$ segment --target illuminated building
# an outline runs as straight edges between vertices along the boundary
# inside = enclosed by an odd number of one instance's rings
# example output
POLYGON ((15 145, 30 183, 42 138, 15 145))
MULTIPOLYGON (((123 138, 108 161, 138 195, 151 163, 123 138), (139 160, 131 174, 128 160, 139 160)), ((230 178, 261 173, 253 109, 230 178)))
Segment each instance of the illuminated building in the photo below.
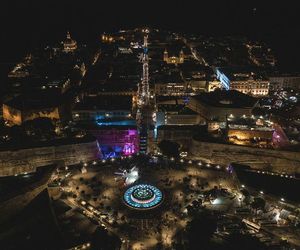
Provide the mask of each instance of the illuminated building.
POLYGON ((187 91, 187 88, 188 84, 182 81, 183 82, 160 82, 156 83, 154 87, 154 91, 156 95, 175 96, 181 96, 186 95, 187 91))
POLYGON ((84 129, 94 136, 96 137, 101 149, 102 153, 105 158, 114 157, 122 155, 131 155, 137 153, 139 150, 139 137, 138 132, 136 126, 124 125, 115 125, 101 126, 89 124, 79 126, 84 129))
POLYGON ((177 143, 180 144, 181 148, 179 149, 184 150, 188 150, 189 146, 190 146, 190 142, 194 135, 199 131, 200 127, 201 126, 195 125, 161 125, 163 126, 158 126, 157 131, 157 138, 156 142, 158 143, 164 140, 172 141, 177 143))
POLYGON ((157 104, 158 108, 158 110, 156 114, 156 124, 157 126, 164 125, 195 125, 200 124, 205 122, 205 121, 199 114, 185 106, 184 104, 157 104))
POLYGON ((245 76, 249 79, 241 80, 237 80, 231 81, 230 89, 232 90, 236 90, 245 94, 247 94, 255 96, 265 96, 269 94, 269 81, 265 80, 261 80, 255 79, 252 77, 248 75, 245 76))
POLYGON ((118 52, 122 54, 132 54, 133 52, 131 48, 129 47, 118 47, 118 52))
POLYGON ((106 157, 110 157, 118 155, 130 155, 136 153, 139 148, 138 141, 138 135, 136 125, 136 120, 132 116, 132 102, 133 98, 131 96, 123 95, 104 95, 100 96, 88 96, 76 104, 72 112, 73 121, 76 121, 79 127, 83 128, 96 137, 98 141, 104 156, 106 157))
POLYGON ((216 90, 217 89, 221 89, 222 85, 221 85, 220 81, 214 80, 213 81, 209 81, 208 84, 208 92, 211 92, 216 90))
POLYGON ((281 74, 279 73, 275 75, 271 75, 269 78, 270 82, 270 90, 274 91, 288 88, 295 89, 300 89, 300 74, 294 73, 296 74, 281 74))
POLYGON ((184 54, 183 50, 180 51, 178 56, 173 56, 169 57, 169 54, 167 50, 165 50, 163 56, 163 61, 164 61, 168 64, 180 64, 184 63, 184 54))
POLYGON ((48 96, 45 94, 40 93, 39 95, 31 95, 27 96, 23 95, 18 96, 8 101, 3 104, 3 119, 11 125, 19 125, 28 120, 32 120, 36 118, 46 117, 55 120, 60 120, 63 116, 63 109, 60 103, 60 99, 56 96, 48 96))
POLYGON ((271 143, 273 138, 273 131, 275 131, 271 128, 229 128, 228 131, 228 138, 229 142, 230 142, 237 145, 247 145, 252 146, 256 145, 262 147, 271 147, 271 143))
POLYGON ((131 96, 121 95, 104 95, 100 96, 89 96, 85 97, 79 102, 75 106, 72 111, 72 116, 74 121, 79 122, 95 122, 100 125, 135 125, 135 121, 132 117, 132 111, 133 99, 131 96))
POLYGON ((221 129, 225 129, 226 127, 226 122, 224 121, 221 122, 219 121, 210 120, 212 121, 207 121, 207 128, 208 132, 213 132, 217 131, 221 129))
POLYGON ((29 70, 29 66, 31 66, 32 62, 32 55, 30 54, 28 54, 23 60, 22 62, 17 64, 13 69, 13 70, 9 72, 8 77, 11 78, 24 78, 29 76, 30 74, 29 70))
POLYGON ((107 43, 109 43, 114 42, 114 38, 112 36, 105 34, 104 33, 101 37, 102 42, 107 43))
POLYGON ((77 48, 77 42, 71 38, 71 36, 68 30, 67 35, 66 39, 63 42, 64 52, 68 53, 69 52, 74 52, 77 48))
POLYGON ((226 89, 227 90, 236 90, 245 94, 247 94, 255 96, 265 96, 269 94, 269 88, 270 84, 268 79, 260 75, 257 75, 256 73, 243 70, 229 70, 225 69, 217 68, 216 71, 217 78, 220 80, 222 88, 226 89), (234 71, 236 72, 231 72, 234 71))
POLYGON ((231 89, 230 88, 230 81, 228 77, 222 72, 220 68, 217 68, 216 71, 216 75, 218 80, 220 80, 222 88, 226 89, 227 90, 231 89))
POLYGON ((183 80, 179 72, 175 72, 171 71, 173 72, 168 72, 167 74, 163 74, 159 76, 155 79, 154 90, 155 95, 158 96, 183 96, 187 94, 188 90, 189 83, 184 81, 183 80))
POLYGON ((256 104, 257 100, 250 96, 234 90, 228 90, 230 91, 222 90, 215 90, 217 91, 206 93, 202 93, 195 96, 191 96, 189 101, 187 105, 191 109, 199 114, 208 121, 215 120, 221 121, 225 121, 227 116, 231 114, 237 117, 240 117, 244 115, 251 116, 252 110, 256 104))

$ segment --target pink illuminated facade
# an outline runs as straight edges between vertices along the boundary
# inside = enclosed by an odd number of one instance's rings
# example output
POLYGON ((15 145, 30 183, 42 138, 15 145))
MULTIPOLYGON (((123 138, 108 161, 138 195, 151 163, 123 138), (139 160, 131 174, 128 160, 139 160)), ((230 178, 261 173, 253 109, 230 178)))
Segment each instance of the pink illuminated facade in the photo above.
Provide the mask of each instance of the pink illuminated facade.
POLYGON ((89 130, 90 133, 96 137, 98 141, 103 154, 123 155, 130 155, 135 154, 138 150, 139 141, 138 138, 138 133, 137 128, 124 126, 116 127, 103 126, 97 129, 89 130))
POLYGON ((136 148, 134 144, 132 143, 126 143, 123 148, 123 154, 126 155, 130 155, 135 153, 136 152, 136 148))

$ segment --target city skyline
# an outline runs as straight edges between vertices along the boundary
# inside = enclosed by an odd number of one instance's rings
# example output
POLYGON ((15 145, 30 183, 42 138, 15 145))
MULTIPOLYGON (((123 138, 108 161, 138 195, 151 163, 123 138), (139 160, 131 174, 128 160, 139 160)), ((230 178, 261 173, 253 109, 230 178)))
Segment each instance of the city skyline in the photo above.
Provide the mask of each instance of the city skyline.
POLYGON ((292 2, 288 4, 266 1, 215 1, 211 3, 207 1, 202 1, 196 4, 192 1, 185 2, 175 1, 155 1, 144 6, 140 1, 125 2, 111 1, 105 3, 99 2, 92 2, 86 5, 82 5, 78 2, 62 1, 31 1, 11 2, 5 1, 3 5, 3 13, 1 17, 2 35, 1 43, 8 49, 3 49, 3 58, 14 58, 14 49, 23 51, 27 46, 32 48, 41 44, 53 43, 69 29, 81 42, 94 42, 101 32, 109 32, 140 26, 158 27, 181 32, 193 32, 205 35, 244 35, 257 39, 265 39, 279 49, 284 46, 289 56, 293 56, 292 49, 296 54, 293 61, 298 62, 299 52, 297 44, 300 36, 297 24, 297 15, 299 8, 292 2), (24 42, 19 44, 18 39, 24 42))
POLYGON ((5 2, 0 22, 3 27, 0 48, 0 215, 0 248, 6 250, 80 250, 225 250, 229 249, 260 250, 295 250, 300 248, 300 93, 298 9, 293 5, 252 1, 199 1, 198 5, 189 0, 181 1, 83 2, 65 1, 61 2, 47 1, 5 2))

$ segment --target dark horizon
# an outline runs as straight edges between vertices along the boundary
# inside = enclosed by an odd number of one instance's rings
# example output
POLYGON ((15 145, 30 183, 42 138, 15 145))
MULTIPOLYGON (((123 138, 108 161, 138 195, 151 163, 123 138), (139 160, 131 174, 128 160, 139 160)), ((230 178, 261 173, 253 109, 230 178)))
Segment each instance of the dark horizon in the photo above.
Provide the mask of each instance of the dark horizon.
POLYGON ((192 32, 198 34, 215 36, 230 35, 241 35, 252 39, 265 40, 278 53, 282 60, 282 64, 288 68, 299 69, 300 59, 300 51, 298 47, 300 34, 297 16, 299 9, 293 4, 281 4, 268 1, 226 1, 203 2, 195 3, 195 1, 153 1, 149 2, 133 1, 129 3, 115 1, 82 3, 73 1, 34 1, 8 2, 3 3, 1 21, 2 31, 1 62, 10 62, 16 60, 25 53, 36 47, 47 44, 52 44, 63 39, 67 30, 70 30, 74 38, 81 42, 89 43, 96 42, 100 34, 105 31, 115 31, 124 28, 147 26, 183 32, 192 32))

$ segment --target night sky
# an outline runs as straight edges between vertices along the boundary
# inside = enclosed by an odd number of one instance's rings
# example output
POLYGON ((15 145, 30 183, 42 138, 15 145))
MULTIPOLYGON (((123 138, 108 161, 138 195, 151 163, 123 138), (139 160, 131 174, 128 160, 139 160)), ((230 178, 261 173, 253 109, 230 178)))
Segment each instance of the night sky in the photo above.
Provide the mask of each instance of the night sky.
POLYGON ((77 1, 73 0, 49 1, 44 0, 36 1, 2 1, 0 20, 1 26, 1 55, 0 62, 8 62, 15 61, 23 52, 41 44, 53 43, 64 38, 66 30, 70 30, 76 40, 86 42, 96 41, 97 37, 101 32, 136 26, 147 25, 181 31, 190 31, 201 34, 215 35, 245 35, 251 38, 263 39, 270 43, 282 59, 283 64, 289 68, 300 69, 300 51, 299 47, 300 41, 299 16, 300 10, 294 1, 271 1, 267 0, 255 1, 242 1, 218 0, 212 1, 192 0, 159 0, 138 1, 134 0, 113 1, 115 0, 105 1, 101 0, 95 1, 88 0, 77 1))

